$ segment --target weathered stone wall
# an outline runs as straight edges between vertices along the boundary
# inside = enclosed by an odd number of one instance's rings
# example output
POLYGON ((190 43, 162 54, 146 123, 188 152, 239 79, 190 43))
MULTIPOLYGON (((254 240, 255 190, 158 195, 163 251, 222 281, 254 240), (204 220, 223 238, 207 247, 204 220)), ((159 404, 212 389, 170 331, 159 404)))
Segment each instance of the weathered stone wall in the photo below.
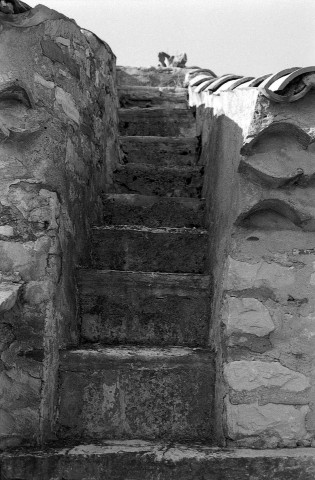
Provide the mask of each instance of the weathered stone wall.
POLYGON ((210 246, 211 270, 214 277, 214 295, 210 341, 217 350, 218 369, 217 384, 217 405, 218 437, 227 444, 253 448, 310 446, 314 437, 314 339, 315 317, 314 267, 315 263, 314 238, 314 215, 315 209, 314 182, 315 94, 312 90, 303 98, 293 103, 276 103, 266 99, 256 88, 216 94, 191 95, 191 101, 198 106, 198 117, 203 146, 202 155, 206 168, 205 194, 208 204, 208 217, 211 236, 210 246))
POLYGON ((33 444, 48 438, 53 426, 55 409, 56 375, 59 349, 77 343, 77 309, 75 275, 75 266, 86 257, 90 222, 97 223, 100 212, 100 193, 110 190, 112 170, 118 159, 117 134, 117 100, 115 88, 115 57, 108 46, 89 32, 80 29, 74 22, 42 5, 23 14, 15 15, 0 14, 0 184, 0 433, 0 448, 24 443, 33 444))

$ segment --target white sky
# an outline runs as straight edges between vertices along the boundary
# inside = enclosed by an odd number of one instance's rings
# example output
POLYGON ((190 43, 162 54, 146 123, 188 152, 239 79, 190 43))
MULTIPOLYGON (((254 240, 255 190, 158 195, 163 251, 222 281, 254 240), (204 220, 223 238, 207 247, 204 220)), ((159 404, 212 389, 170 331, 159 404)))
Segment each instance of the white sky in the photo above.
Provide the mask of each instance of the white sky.
MULTIPOLYGON (((145 66, 157 65, 157 53, 162 50, 170 54, 186 52, 188 56, 187 66, 195 65, 212 69, 218 74, 231 73, 256 76, 276 72, 287 67, 315 65, 315 0, 42 0, 40 3, 59 11, 76 20, 79 25, 92 31, 108 43, 117 57, 117 65, 145 66)), ((35 0, 25 0, 31 6, 35 6, 39 2, 35 0)))

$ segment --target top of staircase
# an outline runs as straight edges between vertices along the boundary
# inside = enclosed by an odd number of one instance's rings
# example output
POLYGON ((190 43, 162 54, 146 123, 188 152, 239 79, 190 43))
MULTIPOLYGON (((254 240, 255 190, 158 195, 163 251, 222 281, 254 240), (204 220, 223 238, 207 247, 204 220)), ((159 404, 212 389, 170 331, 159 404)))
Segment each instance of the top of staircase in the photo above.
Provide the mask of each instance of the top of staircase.
POLYGON ((184 85, 186 74, 191 71, 194 67, 189 68, 173 67, 141 67, 117 66, 117 83, 119 87, 128 85, 129 86, 166 87, 183 87, 184 85))

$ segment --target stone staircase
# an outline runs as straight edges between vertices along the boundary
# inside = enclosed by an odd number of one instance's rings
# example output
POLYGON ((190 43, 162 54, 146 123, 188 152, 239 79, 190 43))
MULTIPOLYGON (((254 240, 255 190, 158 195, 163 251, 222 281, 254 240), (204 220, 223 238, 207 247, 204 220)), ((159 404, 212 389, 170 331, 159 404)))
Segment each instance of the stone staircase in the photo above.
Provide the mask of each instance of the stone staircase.
POLYGON ((124 160, 115 173, 115 192, 104 196, 104 223, 93 228, 91 240, 91 264, 77 272, 81 301, 81 343, 79 347, 62 353, 59 380, 60 395, 57 445, 43 450, 23 449, 2 455, 0 480, 280 480, 311 480, 315 478, 314 449, 232 450, 217 448, 214 432, 214 406, 215 364, 214 355, 208 345, 210 279, 208 268, 208 235, 204 220, 204 202, 201 196, 203 177, 202 167, 198 165, 198 144, 193 113, 187 108, 186 89, 135 85, 120 85, 120 131, 124 160))
POLYGON ((82 343, 79 349, 65 352, 62 356, 60 382, 59 437, 69 441, 129 440, 134 439, 168 441, 214 443, 214 360, 212 351, 207 347, 209 315, 209 281, 207 261, 208 233, 204 227, 204 202, 201 198, 204 171, 198 164, 198 147, 194 114, 187 106, 186 89, 133 86, 124 85, 120 89, 120 128, 123 162, 115 173, 116 192, 104 196, 104 224, 93 228, 91 242, 91 266, 78 272, 82 314, 81 337, 82 343))

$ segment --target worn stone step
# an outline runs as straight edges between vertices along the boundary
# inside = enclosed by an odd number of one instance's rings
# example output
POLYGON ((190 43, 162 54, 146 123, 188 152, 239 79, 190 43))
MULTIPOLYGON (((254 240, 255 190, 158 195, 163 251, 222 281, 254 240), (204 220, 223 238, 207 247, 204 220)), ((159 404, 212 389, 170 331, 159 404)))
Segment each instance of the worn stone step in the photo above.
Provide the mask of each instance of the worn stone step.
POLYGON ((186 88, 178 87, 161 87, 139 86, 126 85, 118 87, 118 93, 120 105, 121 108, 139 107, 140 108, 151 108, 157 106, 162 106, 165 108, 188 109, 188 93, 186 88))
POLYGON ((150 164, 158 166, 196 166, 198 159, 198 141, 197 137, 186 138, 184 137, 168 137, 146 136, 121 136, 120 141, 124 157, 124 162, 138 164, 150 164))
POLYGON ((315 480, 315 448, 278 449, 258 450, 248 449, 222 450, 196 444, 172 444, 139 440, 113 440, 100 442, 96 444, 78 445, 66 448, 37 450, 23 450, 7 452, 0 456, 0 460, 2 467, 3 480, 127 480, 267 480, 315 480))
POLYGON ((131 193, 145 195, 152 195, 172 197, 188 197, 201 198, 202 190, 204 179, 204 167, 157 167, 150 165, 127 164, 117 166, 114 175, 116 187, 119 193, 131 193))
POLYGON ((103 220, 105 225, 144 225, 148 227, 173 227, 202 228, 205 223, 205 203, 204 199, 200 199, 183 197, 166 197, 152 196, 133 194, 107 194, 103 196, 103 220))
POLYGON ((182 87, 184 84, 186 74, 189 70, 185 68, 177 67, 173 67, 163 68, 151 66, 146 68, 146 67, 117 66, 117 82, 118 86, 126 86, 134 85, 159 87, 163 86, 182 87))
POLYGON ((179 347, 160 348, 120 347, 97 347, 61 352, 60 376, 59 438, 80 440, 119 438, 163 439, 182 441, 206 441, 211 444, 213 439, 214 368, 214 355, 210 350, 179 347))
POLYGON ((120 135, 135 136, 158 136, 191 137, 196 136, 196 123, 194 114, 192 110, 153 108, 146 109, 134 107, 135 108, 123 109, 119 109, 119 127, 120 135))
POLYGON ((207 273, 207 262, 208 232, 200 229, 174 228, 153 228, 134 226, 126 226, 115 226, 93 227, 92 232, 92 264, 94 268, 111 270, 182 273, 207 273))
POLYGON ((81 325, 81 335, 84 341, 111 344, 168 345, 207 346, 209 315, 208 309, 209 295, 209 276, 203 275, 132 272, 127 272, 108 270, 91 270, 83 269, 78 272, 78 283, 80 291, 82 324, 81 325))

